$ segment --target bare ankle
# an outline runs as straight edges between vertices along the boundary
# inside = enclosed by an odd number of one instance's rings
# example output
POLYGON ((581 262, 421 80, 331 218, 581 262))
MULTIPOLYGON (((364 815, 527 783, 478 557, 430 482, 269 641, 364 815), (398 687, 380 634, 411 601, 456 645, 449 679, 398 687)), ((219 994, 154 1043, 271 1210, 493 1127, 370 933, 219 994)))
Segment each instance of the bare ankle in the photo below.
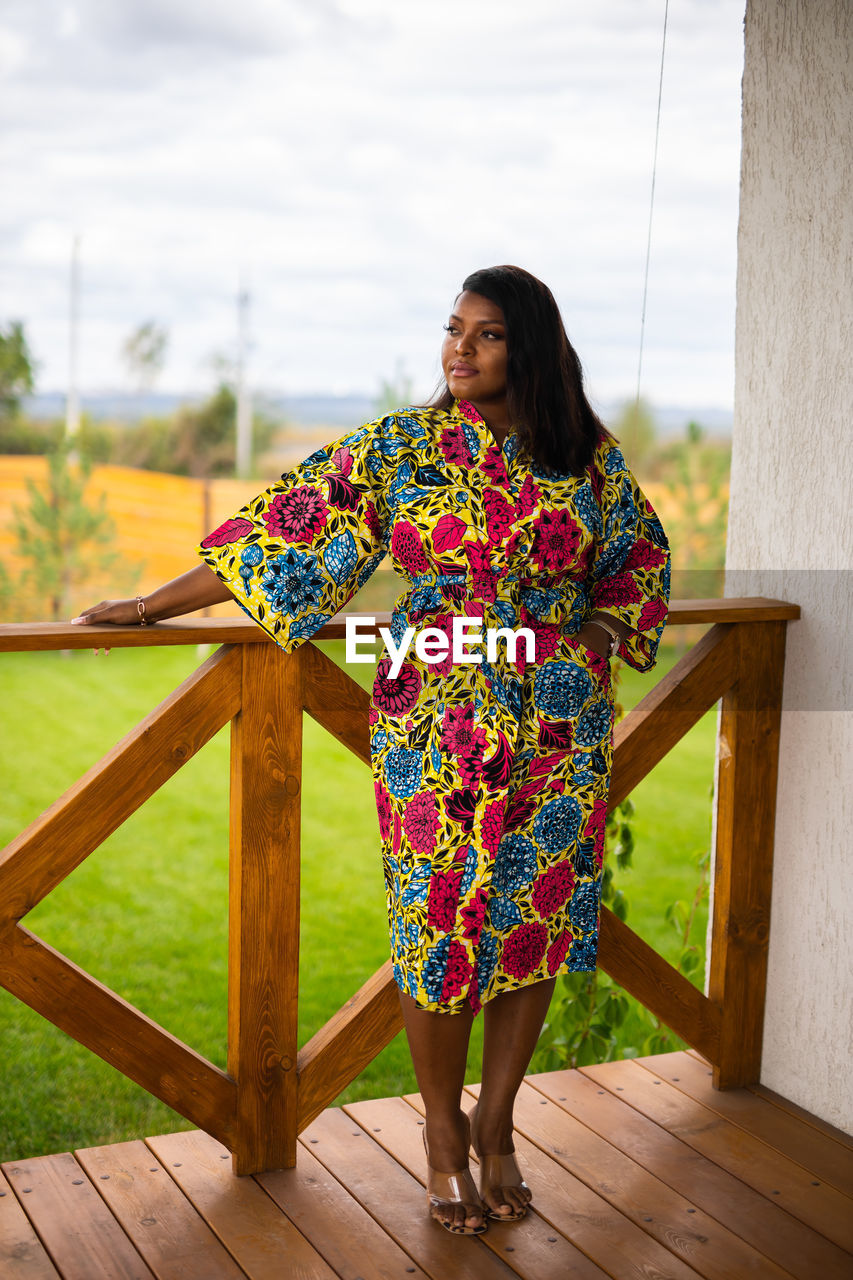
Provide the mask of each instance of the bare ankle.
POLYGON ((513 1137, 513 1112, 511 1104, 490 1105, 488 1101, 479 1100, 476 1106, 472 1121, 473 1141, 483 1154, 498 1154, 511 1152, 514 1148, 513 1137))

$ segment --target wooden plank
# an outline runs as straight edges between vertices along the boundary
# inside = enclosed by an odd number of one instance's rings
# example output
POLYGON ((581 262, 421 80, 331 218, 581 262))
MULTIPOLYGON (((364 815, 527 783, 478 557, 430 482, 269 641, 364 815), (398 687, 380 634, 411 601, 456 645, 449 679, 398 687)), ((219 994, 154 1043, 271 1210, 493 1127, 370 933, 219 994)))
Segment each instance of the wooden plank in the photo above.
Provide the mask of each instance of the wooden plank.
POLYGON ((298 1098, 300 1131, 314 1120, 390 1042, 403 1026, 397 987, 389 959, 368 980, 298 1052, 298 1098))
POLYGON ((315 720, 366 764, 370 765, 369 697, 365 690, 334 662, 312 644, 304 646, 304 673, 303 695, 304 707, 315 720))
MULTIPOLYGON (((414 1276, 416 1280, 426 1280, 426 1273, 414 1263, 410 1255, 391 1238, 349 1192, 347 1187, 314 1156, 317 1144, 300 1143, 296 1167, 257 1175, 255 1179, 330 1266, 336 1275, 348 1280, 390 1280, 397 1277, 414 1276)), ((386 1193, 390 1197, 396 1194, 396 1187, 390 1183, 386 1193)))
POLYGON ((108 1146, 88 1148, 76 1152, 77 1158, 129 1239, 159 1280, 245 1280, 243 1272, 142 1141, 131 1141, 108 1146))
POLYGON ((236 1109, 236 1087, 228 1075, 39 939, 18 925, 10 934, 0 935, 0 981, 11 993, 193 1123, 226 1142, 233 1140, 236 1109))
POLYGON ((132 648, 208 644, 239 644, 272 643, 272 637, 247 616, 229 618, 215 617, 195 617, 172 619, 144 627, 73 625, 68 622, 13 623, 0 625, 0 652, 49 651, 69 649, 132 648))
POLYGON ((243 651, 242 711, 233 721, 231 763, 228 1067, 237 1084, 237 1133, 234 1146, 234 1171, 239 1174, 290 1166, 295 1162, 297 1129, 297 1022, 300 902, 300 830, 302 751, 302 653, 285 656, 276 648, 254 646, 243 651))
POLYGON ((584 1072, 567 1070, 528 1077, 528 1081, 545 1097, 561 1105, 674 1190, 686 1193, 693 1205, 721 1223, 767 1259, 801 1280, 813 1280, 816 1267, 827 1277, 840 1280, 846 1275, 847 1260, 843 1252, 740 1180, 700 1154, 630 1105, 624 1085, 606 1089, 608 1064, 599 1064, 600 1078, 596 1082, 584 1072))
POLYGON ((235 715, 240 705, 241 650, 227 648, 217 651, 62 796, 0 853, 0 919, 10 925, 22 918, 132 814, 235 715))
POLYGON ((335 1273, 253 1179, 235 1175, 231 1168, 231 1157, 227 1149, 203 1132, 196 1130, 147 1138, 146 1143, 186 1197, 251 1280, 279 1280, 286 1275, 289 1280, 335 1280, 335 1273))
MULTIPOLYGON (((348 1124, 329 1110, 311 1127, 310 1134, 322 1137, 326 1148, 334 1141, 333 1157, 346 1172, 348 1185, 371 1212, 395 1234, 401 1233, 421 1266, 441 1279, 454 1274, 453 1263, 461 1242, 430 1219, 424 1192, 426 1168, 420 1117, 414 1108, 397 1098, 352 1103, 345 1108, 348 1124), (383 1173, 390 1155, 419 1185, 407 1202, 403 1215, 395 1198, 388 1195, 383 1173), (376 1156, 377 1143, 387 1152, 382 1161, 376 1156)), ((489 1277, 506 1275, 512 1266, 528 1280, 553 1280, 554 1276, 602 1278, 606 1275, 597 1264, 545 1221, 537 1211, 531 1211, 520 1224, 490 1222, 486 1233, 469 1242, 480 1247, 469 1252, 478 1265, 465 1275, 489 1277)))
MULTIPOLYGON (((665 1169, 652 1173, 645 1165, 648 1152, 658 1145, 656 1133, 647 1133, 645 1147, 623 1150, 623 1135, 619 1126, 607 1126, 603 1134, 594 1130, 595 1119, 584 1110, 558 1100, 569 1095, 563 1089, 553 1097, 548 1084, 549 1076, 575 1073, 552 1073, 527 1079, 519 1092, 515 1109, 516 1129, 687 1265, 710 1280, 727 1280, 754 1275, 781 1279, 784 1272, 699 1204, 691 1179, 681 1179, 677 1188, 669 1185, 665 1169)), ((692 1173, 699 1173, 698 1162, 693 1163, 692 1173)))
POLYGON ((686 1041, 712 1060, 716 1057, 719 1041, 720 1009, 605 906, 600 912, 600 945, 599 964, 605 971, 686 1041))
MULTIPOLYGON (((752 1083, 745 1087, 752 1093, 802 1121, 843 1146, 847 1150, 853 1153, 853 1135, 847 1133, 769 1088, 758 1083, 752 1083)), ((710 1068, 713 1064, 694 1049, 690 1049, 686 1052, 706 1068, 710 1068)))
POLYGON ((735 679, 737 655, 736 628, 730 625, 717 625, 698 641, 615 728, 613 764, 608 803, 611 809, 627 797, 633 789, 688 731, 723 695, 735 679))
POLYGON ((810 1171, 813 1177, 831 1185, 847 1196, 853 1197, 853 1164, 849 1147, 820 1132, 817 1128, 748 1089, 718 1090, 712 1087, 713 1071, 709 1064, 686 1052, 673 1052, 634 1060, 706 1107, 747 1131, 810 1171))
MULTIPOLYGON (((525 1179, 533 1189, 535 1211, 610 1275, 626 1280, 647 1280, 653 1276, 665 1277, 669 1280, 691 1280, 699 1274, 678 1259, 563 1168, 521 1134, 515 1131, 513 1141, 525 1179)), ((422 1097, 417 1095, 406 1095, 405 1099, 420 1115, 424 1114, 422 1097)), ((473 1085, 463 1097, 463 1109, 478 1094, 479 1088, 473 1085)), ((477 1179, 477 1160, 472 1155, 472 1171, 477 1179)))
POLYGON ((771 598, 760 597, 688 599, 670 601, 667 626, 701 623, 710 623, 795 620, 801 616, 800 605, 771 598))
MULTIPOLYGON (((243 644, 269 643, 272 637, 251 620, 242 615, 233 617, 195 617, 171 619, 143 628, 135 627, 89 626, 71 625, 70 621, 2 624, 0 628, 0 652, 109 647, 139 647, 182 644, 225 643, 243 644)), ((761 597, 744 598, 716 598, 670 601, 667 626, 738 622, 792 620, 800 617, 800 608, 797 604, 761 597)), ((345 638, 345 618, 351 614, 347 610, 332 618, 315 638, 326 640, 345 638)), ((375 614, 376 628, 390 625, 390 613, 375 614)))
POLYGON ((738 682, 724 695, 719 729, 717 804, 712 931, 708 993, 722 1013, 719 1050, 715 1058, 715 1085, 719 1088, 738 1087, 758 1080, 760 1072, 770 920, 778 758, 785 645, 785 623, 747 623, 737 629, 738 682))
POLYGON ((627 1060, 582 1069, 583 1074, 600 1086, 612 1090, 621 1089, 624 1100, 647 1117, 702 1155, 735 1176, 843 1250, 853 1253, 853 1206, 849 1198, 821 1182, 817 1187, 808 1170, 769 1147, 762 1141, 698 1103, 645 1067, 627 1060))
MULTIPOLYGON (((386 1233, 408 1254, 411 1260, 422 1272, 439 1280, 461 1273, 469 1280, 508 1280, 515 1275, 489 1248, 489 1231, 481 1237, 460 1237, 452 1235, 431 1219, 422 1182, 413 1177, 405 1164, 394 1158, 379 1140, 383 1136, 367 1132, 348 1114, 339 1109, 328 1109, 307 1131, 302 1140, 311 1143, 311 1150, 327 1169, 344 1182, 348 1190, 386 1233)), ((407 1108, 409 1127, 417 1128, 416 1118, 407 1108)), ((387 1099, 378 1106, 400 1105, 399 1100, 387 1099)), ((419 1130, 415 1141, 421 1142, 419 1130)), ((526 1253, 525 1264, 531 1260, 526 1253)))
POLYGON ((2 1168, 40 1238, 65 1280, 153 1280, 151 1272, 72 1155, 65 1153, 5 1164, 2 1168))
POLYGON ((27 1217, 14 1195, 7 1180, 0 1173, 0 1274, 6 1280, 61 1280, 59 1275, 27 1217))
POLYGON ((853 1153, 853 1137, 771 1089, 760 1084, 750 1084, 747 1088, 757 1096, 769 1102, 778 1108, 801 1120, 841 1145, 853 1153))

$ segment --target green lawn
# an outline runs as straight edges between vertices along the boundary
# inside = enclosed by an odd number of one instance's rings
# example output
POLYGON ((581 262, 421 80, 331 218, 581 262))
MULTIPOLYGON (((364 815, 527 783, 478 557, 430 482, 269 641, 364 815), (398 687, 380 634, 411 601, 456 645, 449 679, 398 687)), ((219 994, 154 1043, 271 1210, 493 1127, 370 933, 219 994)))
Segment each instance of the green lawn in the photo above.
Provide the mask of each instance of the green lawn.
MULTIPOLYGON (((221 733, 25 920, 25 925, 219 1065, 225 1066, 227 957, 228 731, 221 733)), ((200 659, 195 649, 164 648, 91 653, 6 655, 0 663, 4 788, 0 833, 3 844, 19 832, 191 671, 200 659)), ((300 1039, 307 1039, 387 957, 387 943, 377 826, 368 772, 306 717, 303 807, 303 870, 300 993, 300 1039)), ((3 1068, 0 1096, 0 1161, 187 1127, 186 1122, 0 989, 0 1038, 3 1068)), ((695 857, 708 846, 715 718, 711 712, 634 793, 635 868, 619 877, 630 904, 629 923, 671 960, 678 954, 678 941, 663 917, 670 901, 691 898, 697 879, 695 857)), ((415 1088, 406 1046, 399 1036, 343 1097, 384 1096, 415 1088)), ((646 678, 627 672, 621 694, 626 707, 632 705, 673 660, 664 654, 657 672, 646 678)), ((478 1079, 482 1019, 476 1020, 469 1061, 469 1079, 478 1079)), ((351 673, 364 684, 372 678, 372 666, 357 666, 351 673)), ((323 646, 340 662, 342 644, 323 646)), ((696 935, 703 939, 706 914, 701 914, 696 935)))

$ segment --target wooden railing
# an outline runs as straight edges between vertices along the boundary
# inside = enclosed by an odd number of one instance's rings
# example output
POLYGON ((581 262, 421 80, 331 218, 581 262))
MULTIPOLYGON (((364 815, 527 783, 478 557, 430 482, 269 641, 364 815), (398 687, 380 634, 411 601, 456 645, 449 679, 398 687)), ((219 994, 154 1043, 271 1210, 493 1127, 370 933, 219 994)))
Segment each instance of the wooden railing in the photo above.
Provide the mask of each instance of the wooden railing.
MULTIPOLYGON (((297 1042, 302 712, 306 711, 369 766, 368 694, 311 642, 284 656, 249 619, 176 620, 145 628, 86 628, 64 624, 16 624, 0 627, 0 651, 220 643, 222 647, 0 854, 0 981, 10 992, 230 1149, 236 1173, 256 1172, 295 1164, 297 1136, 402 1029, 396 987, 387 961, 305 1046, 297 1042), (222 1071, 23 927, 20 921, 226 723, 232 723, 228 1031, 227 1071, 222 1071)), ((602 909, 599 963, 612 977, 714 1064, 715 1084, 725 1089, 757 1080, 760 1064, 769 925, 776 783, 786 622, 799 616, 797 605, 759 599, 674 602, 668 625, 709 624, 713 626, 617 727, 609 804, 618 804, 705 712, 721 699, 716 850, 709 994, 705 996, 610 911, 602 909)), ((342 638, 345 624, 338 617, 323 628, 322 639, 342 638)))

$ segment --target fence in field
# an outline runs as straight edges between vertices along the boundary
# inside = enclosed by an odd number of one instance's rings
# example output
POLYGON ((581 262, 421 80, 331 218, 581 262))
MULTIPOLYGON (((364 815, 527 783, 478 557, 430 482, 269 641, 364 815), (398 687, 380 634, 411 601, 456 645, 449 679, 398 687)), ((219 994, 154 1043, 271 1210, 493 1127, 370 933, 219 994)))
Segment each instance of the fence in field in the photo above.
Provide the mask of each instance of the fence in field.
MULTIPOLYGON (((198 479, 118 466, 104 465, 93 468, 86 491, 87 497, 105 496, 107 510, 117 526, 115 547, 124 565, 107 581, 90 581, 71 607, 76 609, 109 595, 140 590, 144 595, 197 563, 193 547, 212 529, 236 511, 266 483, 260 480, 198 479)), ((28 478, 43 488, 47 471, 46 458, 35 456, 0 456, 0 559, 14 577, 20 567, 12 524, 13 509, 26 506, 28 478)), ((366 611, 390 609, 399 590, 399 582, 389 567, 380 567, 363 600, 366 611)), ((651 482, 643 488, 666 527, 676 528, 680 515, 678 498, 665 484, 651 482)), ((700 526, 720 507, 707 485, 698 484, 691 493, 700 526)), ((26 600, 17 602, 17 617, 44 617, 44 604, 32 590, 26 600)), ((688 585, 681 590, 692 595, 714 593, 717 585, 707 585, 695 591, 688 585)), ((232 606, 225 604, 208 611, 215 616, 225 616, 232 606)), ((686 542, 680 549, 683 556, 689 549, 686 542)))

